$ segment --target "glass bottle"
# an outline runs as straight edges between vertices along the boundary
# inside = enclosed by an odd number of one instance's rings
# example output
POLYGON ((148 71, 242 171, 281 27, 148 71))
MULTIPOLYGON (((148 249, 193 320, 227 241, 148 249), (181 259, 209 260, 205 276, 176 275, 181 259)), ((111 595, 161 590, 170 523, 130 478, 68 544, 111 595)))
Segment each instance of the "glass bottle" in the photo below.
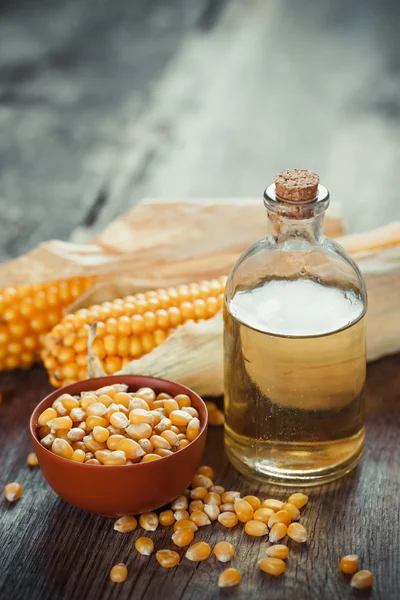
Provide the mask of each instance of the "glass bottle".
POLYGON ((268 235, 247 249, 238 260, 227 280, 224 304, 225 409, 225 444, 228 457, 235 467, 244 474, 283 485, 315 485, 335 479, 350 471, 362 456, 364 437, 363 408, 363 389, 366 371, 365 318, 366 308, 366 292, 364 280, 357 266, 341 246, 323 235, 323 218, 329 203, 329 192, 319 182, 319 177, 314 173, 302 170, 282 171, 264 194, 268 217, 268 235))

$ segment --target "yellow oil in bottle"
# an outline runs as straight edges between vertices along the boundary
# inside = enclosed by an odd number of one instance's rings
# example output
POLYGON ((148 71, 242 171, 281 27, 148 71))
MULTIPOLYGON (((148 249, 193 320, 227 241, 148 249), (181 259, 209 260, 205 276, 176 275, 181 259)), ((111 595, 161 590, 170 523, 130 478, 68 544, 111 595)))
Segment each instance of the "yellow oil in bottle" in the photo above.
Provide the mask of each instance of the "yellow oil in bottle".
POLYGON ((362 454, 364 437, 362 392, 365 380, 366 364, 364 302, 355 292, 324 285, 311 279, 266 281, 251 289, 237 291, 224 308, 225 332, 224 337, 225 357, 225 444, 229 459, 242 473, 288 485, 319 484, 339 477, 355 466, 362 454))

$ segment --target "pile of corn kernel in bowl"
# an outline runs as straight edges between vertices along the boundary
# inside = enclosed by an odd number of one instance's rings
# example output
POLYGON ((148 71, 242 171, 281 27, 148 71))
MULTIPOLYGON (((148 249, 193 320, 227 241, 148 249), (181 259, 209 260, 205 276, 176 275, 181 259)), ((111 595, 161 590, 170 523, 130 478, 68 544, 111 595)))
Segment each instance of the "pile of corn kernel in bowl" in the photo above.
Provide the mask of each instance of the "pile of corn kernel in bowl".
POLYGON ((78 396, 63 394, 56 399, 52 406, 43 411, 38 418, 40 444, 61 457, 86 464, 121 465, 148 462, 170 455, 186 446, 198 436, 200 431, 200 423, 198 411, 192 406, 190 397, 182 393, 173 398, 167 393, 156 394, 152 388, 142 388, 133 393, 127 391, 129 386, 122 384, 115 384, 90 392, 83 392, 78 396))
MULTIPOLYGON (((130 394, 122 383, 90 392, 85 392, 79 396, 64 394, 56 399, 52 406, 41 413, 38 420, 39 434, 42 444, 57 455, 70 460, 98 465, 119 465, 158 460, 188 445, 199 434, 200 424, 197 412, 191 405, 190 397, 182 393, 174 398, 165 393, 157 394, 149 387, 130 394)), ((195 540, 201 533, 203 527, 216 525, 220 532, 241 525, 248 536, 266 540, 265 557, 258 561, 260 571, 271 576, 281 576, 285 571, 291 545, 306 543, 308 535, 305 527, 299 523, 300 511, 308 504, 308 497, 302 493, 294 493, 285 501, 270 498, 262 500, 254 495, 242 496, 239 491, 228 490, 214 483, 214 470, 209 466, 201 466, 188 489, 160 511, 141 514, 138 519, 134 515, 120 517, 114 524, 114 531, 127 534, 140 527, 146 532, 154 532, 160 527, 172 527, 170 548, 156 548, 153 540, 147 534, 136 538, 134 549, 144 557, 149 557, 156 551, 155 557, 160 566, 166 568, 177 567, 183 558, 195 562, 208 560, 211 555, 220 563, 234 561, 235 547, 228 539, 219 540, 212 548, 208 542, 195 540), (183 557, 177 552, 185 547, 183 557)), ((371 571, 359 570, 359 559, 355 554, 341 558, 340 568, 343 573, 352 575, 351 586, 364 590, 373 584, 371 571)), ((235 586, 241 583, 240 570, 230 567, 216 575, 216 583, 222 588, 235 586)), ((128 579, 128 569, 124 563, 116 563, 108 573, 112 582, 121 583, 128 579)), ((14 481, 5 487, 4 494, 10 503, 22 497, 22 487, 14 481)), ((223 424, 223 414, 211 401, 206 407, 214 423, 223 424)), ((30 467, 38 466, 37 456, 33 453, 28 456, 27 462, 30 467)))

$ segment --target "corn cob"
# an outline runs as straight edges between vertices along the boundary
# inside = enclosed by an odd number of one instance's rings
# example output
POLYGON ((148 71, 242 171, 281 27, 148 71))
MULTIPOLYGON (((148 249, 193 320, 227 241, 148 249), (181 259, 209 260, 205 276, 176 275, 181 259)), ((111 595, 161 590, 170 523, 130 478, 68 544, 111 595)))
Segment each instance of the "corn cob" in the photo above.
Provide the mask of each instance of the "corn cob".
POLYGON ((39 352, 42 346, 44 336, 61 320, 64 310, 88 289, 93 284, 93 278, 81 277, 62 281, 29 286, 9 287, 0 291, 0 371, 21 368, 28 368, 39 359, 39 352))
POLYGON ((148 353, 155 347, 159 345, 180 325, 191 320, 197 321, 213 317, 221 308, 226 276, 219 279, 142 293, 83 309, 64 317, 62 321, 54 327, 44 341, 44 348, 41 355, 53 386, 58 387, 77 381, 85 379, 87 375, 88 330, 93 323, 97 321, 97 333, 92 349, 101 361, 106 373, 112 374, 124 367, 127 363, 148 353))

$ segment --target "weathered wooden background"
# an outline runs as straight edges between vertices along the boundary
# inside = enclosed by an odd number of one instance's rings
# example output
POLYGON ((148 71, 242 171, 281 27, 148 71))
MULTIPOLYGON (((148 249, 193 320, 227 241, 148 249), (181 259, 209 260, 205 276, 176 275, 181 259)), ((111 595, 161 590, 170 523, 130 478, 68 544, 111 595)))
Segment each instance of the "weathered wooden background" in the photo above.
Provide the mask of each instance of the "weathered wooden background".
POLYGON ((301 166, 317 170, 335 198, 343 204, 349 226, 358 231, 400 217, 398 194, 398 166, 400 162, 400 78, 399 37, 400 3, 392 0, 209 0, 2 0, 0 14, 0 261, 14 256, 51 237, 83 240, 99 229, 145 196, 201 196, 260 195, 275 173, 282 168, 301 166))
MULTIPOLYGON (((259 195, 279 169, 296 166, 315 169, 331 190, 334 201, 342 203, 349 228, 359 231, 400 218, 398 173, 400 161, 400 4, 393 0, 104 0, 2 0, 0 8, 0 262, 26 251, 49 237, 84 241, 144 196, 189 197, 259 195)), ((131 544, 140 531, 128 537, 113 533, 111 522, 64 505, 46 485, 39 470, 30 473, 24 462, 31 448, 26 427, 31 410, 50 388, 45 373, 38 367, 29 372, 0 375, 0 390, 5 398, 0 408, 0 485, 17 478, 24 487, 23 499, 11 508, 0 502, 0 597, 5 600, 95 600, 112 599, 153 600, 158 594, 170 600, 214 600, 220 596, 216 586, 217 573, 222 569, 214 561, 165 571, 134 553, 131 544), (130 574, 126 584, 116 587, 107 580, 110 566, 126 559, 130 574)), ((259 573, 255 562, 262 554, 259 542, 246 538, 238 528, 228 534, 237 547, 237 562, 243 573, 243 586, 228 593, 237 599, 322 600, 361 598, 392 600, 400 599, 399 544, 399 356, 390 357, 369 366, 367 389, 367 449, 362 465, 350 477, 311 492, 312 500, 304 518, 312 536, 307 548, 292 552, 285 577, 276 581, 259 573), (376 581, 373 591, 355 594, 336 568, 339 555, 359 551, 364 567, 373 569, 376 581)), ((210 432, 206 458, 216 469, 218 483, 266 497, 284 492, 243 481, 223 458, 221 429, 210 432)), ((169 532, 157 532, 157 544, 170 547, 169 532)), ((203 529, 200 538, 209 539, 211 530, 203 529)), ((227 535, 219 528, 212 541, 227 535)))

